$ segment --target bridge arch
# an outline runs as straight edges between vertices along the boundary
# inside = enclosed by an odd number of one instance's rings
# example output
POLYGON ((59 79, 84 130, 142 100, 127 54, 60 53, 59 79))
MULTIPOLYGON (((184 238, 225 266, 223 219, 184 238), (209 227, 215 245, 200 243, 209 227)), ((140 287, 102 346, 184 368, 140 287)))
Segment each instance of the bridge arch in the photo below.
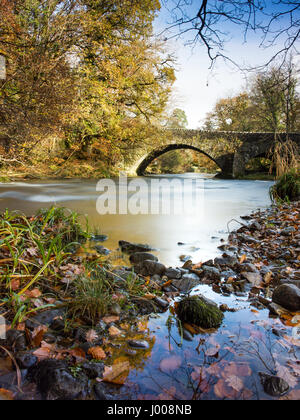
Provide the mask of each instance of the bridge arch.
POLYGON ((204 151, 199 148, 198 147, 186 144, 182 144, 178 143, 179 144, 170 144, 166 146, 164 146, 154 150, 147 155, 142 161, 139 165, 136 170, 136 172, 138 176, 142 176, 144 175, 147 168, 154 160, 167 153, 171 151, 178 150, 191 150, 195 151, 204 155, 210 159, 221 169, 222 169, 220 165, 214 158, 204 151))

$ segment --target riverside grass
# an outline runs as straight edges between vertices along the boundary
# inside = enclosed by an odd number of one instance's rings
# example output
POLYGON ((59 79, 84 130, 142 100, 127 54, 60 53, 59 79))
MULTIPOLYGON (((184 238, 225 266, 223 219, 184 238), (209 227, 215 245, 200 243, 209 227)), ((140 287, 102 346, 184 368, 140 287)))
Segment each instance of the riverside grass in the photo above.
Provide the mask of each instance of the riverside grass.
POLYGON ((143 295, 160 293, 147 285, 147 281, 128 272, 128 278, 115 280, 116 276, 111 271, 113 261, 111 257, 100 255, 90 248, 89 242, 93 237, 86 221, 86 229, 83 228, 78 214, 62 207, 50 207, 52 208, 39 210, 35 216, 28 217, 18 212, 11 212, 7 210, 0 215, 0 314, 12 323, 12 327, 19 324, 36 312, 61 305, 66 307, 68 316, 73 319, 81 318, 86 322, 95 325, 101 316, 107 313, 114 297, 121 296, 118 303, 125 307, 134 305, 133 299, 143 299, 143 295))
POLYGON ((83 229, 80 223, 78 214, 63 208, 52 207, 48 209, 42 209, 34 217, 28 217, 18 212, 4 211, 0 216, 0 308, 7 318, 11 320, 13 326, 22 321, 32 313, 51 307, 50 303, 33 301, 42 295, 43 289, 53 290, 59 282, 59 267, 68 261, 72 253, 82 242, 86 241, 91 237, 87 229, 83 229))

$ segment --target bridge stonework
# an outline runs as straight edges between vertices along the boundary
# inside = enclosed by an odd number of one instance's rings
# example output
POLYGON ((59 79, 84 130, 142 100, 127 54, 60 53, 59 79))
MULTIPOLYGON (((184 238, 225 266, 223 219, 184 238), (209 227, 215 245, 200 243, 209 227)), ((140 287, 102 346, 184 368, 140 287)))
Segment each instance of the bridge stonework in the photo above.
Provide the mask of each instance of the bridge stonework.
MULTIPOLYGON (((156 159, 169 151, 181 149, 188 149, 196 151, 205 155, 215 162, 222 172, 223 176, 237 177, 242 176, 245 172, 246 165, 249 160, 256 157, 268 157, 275 143, 274 133, 260 132, 224 132, 181 129, 165 129, 161 131, 167 139, 163 144, 156 147, 151 144, 147 146, 137 154, 135 161, 127 169, 130 174, 144 175, 148 166, 156 159)), ((289 133, 288 136, 284 132, 276 135, 281 141, 285 141, 287 137, 297 144, 300 151, 300 133, 289 133)))

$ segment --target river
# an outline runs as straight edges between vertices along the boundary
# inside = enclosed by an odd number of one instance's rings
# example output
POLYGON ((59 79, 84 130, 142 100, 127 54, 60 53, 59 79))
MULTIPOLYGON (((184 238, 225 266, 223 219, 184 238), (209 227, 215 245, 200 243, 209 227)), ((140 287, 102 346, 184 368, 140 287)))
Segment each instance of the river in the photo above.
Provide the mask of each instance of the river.
MULTIPOLYGON (((96 190, 97 181, 77 180, 37 182, 18 182, 6 184, 0 184, 0 209, 20 210, 30 215, 42 207, 47 207, 54 204, 67 207, 87 216, 92 230, 96 229, 110 237, 105 244, 110 249, 117 248, 119 240, 142 243, 148 243, 156 249, 162 263, 166 265, 175 266, 180 263, 179 256, 184 255, 190 255, 194 262, 204 261, 215 256, 222 237, 226 239, 227 223, 232 219, 238 219, 240 215, 247 214, 259 207, 263 208, 270 204, 268 191, 272 183, 267 181, 225 180, 215 179, 208 175, 198 174, 187 174, 183 175, 166 175, 159 178, 170 181, 176 179, 181 181, 192 178, 200 181, 198 188, 202 189, 201 194, 201 211, 193 215, 152 215, 113 214, 99 215, 96 209, 96 202, 100 195, 96 190), (186 245, 178 246, 179 242, 186 245)), ((188 189, 184 198, 188 201, 192 200, 192 190, 188 189)), ((158 177, 146 177, 142 179, 150 186, 151 181, 158 177)), ((151 196, 151 200, 159 199, 156 192, 151 196)), ((234 222, 229 225, 232 229, 238 225, 234 222)))

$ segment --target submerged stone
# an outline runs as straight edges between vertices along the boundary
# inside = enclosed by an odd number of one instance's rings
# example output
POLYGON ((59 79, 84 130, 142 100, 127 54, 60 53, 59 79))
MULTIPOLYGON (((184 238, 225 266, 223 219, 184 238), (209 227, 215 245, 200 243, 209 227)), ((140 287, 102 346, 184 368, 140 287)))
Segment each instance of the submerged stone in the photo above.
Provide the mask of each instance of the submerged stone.
POLYGON ((198 296, 193 296, 184 298, 178 305, 177 312, 179 319, 183 322, 191 323, 206 329, 212 328, 216 328, 220 326, 223 320, 224 316, 222 312, 215 303, 211 301, 200 295, 198 296))
POLYGON ((275 289, 273 293, 272 300, 277 304, 291 311, 300 311, 300 290, 296 285, 292 284, 282 284, 275 289))
POLYGON ((265 373, 260 372, 259 374, 260 376, 262 385, 266 394, 273 396, 280 396, 284 394, 289 390, 289 386, 287 382, 283 379, 277 376, 273 376, 265 373))

